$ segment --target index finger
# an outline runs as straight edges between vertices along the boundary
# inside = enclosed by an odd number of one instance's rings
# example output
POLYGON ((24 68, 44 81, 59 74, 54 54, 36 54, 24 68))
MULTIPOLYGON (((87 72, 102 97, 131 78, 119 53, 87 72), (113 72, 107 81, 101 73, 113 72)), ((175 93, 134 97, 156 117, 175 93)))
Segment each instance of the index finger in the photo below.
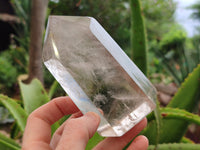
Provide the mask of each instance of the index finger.
POLYGON ((51 138, 51 125, 57 121, 65 115, 72 114, 79 111, 79 110, 69 97, 61 97, 54 99, 48 103, 40 107, 33 112, 32 112, 28 118, 27 123, 25 130, 25 132, 23 138, 23 147, 26 147, 26 144, 30 149, 30 145, 31 145, 38 142, 41 144, 45 144, 45 143, 49 145, 51 138))

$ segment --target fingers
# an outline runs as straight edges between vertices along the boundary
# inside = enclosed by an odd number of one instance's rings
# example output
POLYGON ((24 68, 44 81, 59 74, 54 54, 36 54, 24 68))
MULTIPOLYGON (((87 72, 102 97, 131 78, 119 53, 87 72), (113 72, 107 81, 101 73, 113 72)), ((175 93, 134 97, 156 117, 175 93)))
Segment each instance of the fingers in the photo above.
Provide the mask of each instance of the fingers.
POLYGON ((37 142, 43 145, 43 143, 45 143, 49 144, 51 139, 51 125, 61 118, 65 115, 74 113, 78 111, 80 111, 79 110, 72 101, 69 97, 61 97, 53 100, 39 108, 34 111, 28 118, 26 127, 25 132, 23 138, 23 146, 21 147, 30 147, 31 144, 32 146, 32 149, 34 146, 33 145, 37 145, 37 142))
MULTIPOLYGON (((96 113, 90 112, 82 116, 82 113, 78 112, 79 110, 72 101, 69 97, 61 97, 55 99, 39 108, 32 113, 28 118, 23 140, 22 150, 29 150, 33 149, 44 150, 52 149, 63 150, 71 149, 76 150, 80 150, 85 149, 86 145, 88 141, 93 135, 97 129, 100 122, 100 118, 96 113), (49 146, 51 139, 51 125, 64 116, 64 115, 73 114, 56 132, 52 140, 51 147, 49 146)), ((147 122, 146 118, 143 120, 127 133, 121 137, 106 138, 105 140, 99 143, 95 149, 110 149, 121 150, 146 126, 147 122)), ((134 140, 128 148, 128 150, 137 149, 142 150, 148 147, 148 140, 143 136, 139 136, 134 140)))
POLYGON ((52 149, 52 150, 56 149, 58 142, 59 142, 62 135, 62 133, 64 129, 66 122, 64 122, 56 131, 53 135, 52 140, 51 138, 50 146, 52 149))
POLYGON ((139 136, 136 138, 134 140, 127 149, 128 150, 147 150, 149 144, 148 139, 144 136, 140 135, 142 136, 139 136))
POLYGON ((87 113, 83 116, 79 118, 70 118, 70 119, 66 121, 59 143, 57 145, 56 149, 59 150, 72 150, 70 149, 77 150, 81 150, 85 149, 87 143, 89 139, 93 136, 97 129, 99 125, 100 121, 100 117, 96 114, 92 112, 88 112, 90 113, 87 113))
MULTIPOLYGON (((53 149, 56 149, 58 142, 59 142, 63 132, 64 128, 66 124, 67 120, 56 130, 56 131, 53 136, 50 143, 50 147, 53 149)), ((73 114, 67 119, 69 120, 73 118, 77 118, 83 116, 82 112, 80 111, 78 112, 73 114)))
POLYGON ((102 150, 106 149, 105 150, 109 149, 120 150, 124 148, 136 135, 140 133, 140 131, 146 127, 147 123, 147 119, 145 117, 144 119, 129 131, 124 135, 121 137, 113 137, 107 138, 98 144, 94 149, 95 150, 100 150, 100 149, 102 150))

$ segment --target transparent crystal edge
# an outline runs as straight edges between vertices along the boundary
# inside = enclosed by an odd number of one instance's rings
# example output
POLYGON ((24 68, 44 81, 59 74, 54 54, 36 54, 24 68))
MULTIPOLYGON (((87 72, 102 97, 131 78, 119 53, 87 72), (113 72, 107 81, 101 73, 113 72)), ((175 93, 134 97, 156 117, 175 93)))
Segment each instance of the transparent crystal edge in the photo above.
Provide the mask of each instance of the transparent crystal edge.
MULTIPOLYGON (((153 107, 148 106, 149 102, 147 102, 142 104, 139 107, 133 111, 126 117, 121 120, 120 121, 120 125, 118 126, 113 126, 113 129, 116 134, 115 136, 113 134, 113 137, 119 137, 122 136, 136 125, 142 120, 146 117, 145 116, 152 112, 155 107, 155 106, 152 102, 151 106, 153 107)), ((100 133, 100 135, 106 137, 108 136, 105 131, 105 133, 100 133)))
POLYGON ((113 39, 98 22, 92 17, 88 17, 91 19, 90 28, 90 29, 93 34, 104 46, 110 53, 129 75, 136 83, 148 97, 149 99, 155 103, 156 99, 155 96, 152 96, 156 93, 157 93, 155 88, 152 84, 140 70, 125 53, 120 47, 113 39), (148 87, 150 86, 153 88, 147 90, 144 86, 148 87), (140 84, 138 80, 144 84, 142 85, 140 84), (154 94, 151 93, 153 92, 154 94), (111 43, 113 44, 110 44, 111 43))

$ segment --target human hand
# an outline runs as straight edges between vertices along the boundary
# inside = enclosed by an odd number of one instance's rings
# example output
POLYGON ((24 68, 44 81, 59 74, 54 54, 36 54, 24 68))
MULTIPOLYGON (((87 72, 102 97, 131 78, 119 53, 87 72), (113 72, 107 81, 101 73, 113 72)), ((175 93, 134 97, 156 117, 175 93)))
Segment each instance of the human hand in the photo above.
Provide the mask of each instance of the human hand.
MULTIPOLYGON (((55 99, 44 105, 32 112, 28 118, 26 127, 23 138, 22 150, 84 150, 86 146, 88 141, 93 135, 96 131, 100 122, 100 117, 96 114, 92 112, 89 112, 82 116, 82 114, 69 97, 60 97, 55 99), (63 123, 57 130, 54 134, 51 139, 51 125, 57 121, 65 115, 69 114, 73 115, 63 123)), ((124 135, 120 137, 110 137, 106 138, 97 145, 93 150, 121 150, 146 126, 147 122, 146 118, 145 118, 128 132, 124 135)), ((148 139, 144 136, 137 136, 130 145, 127 150, 146 150, 148 146, 148 139)))

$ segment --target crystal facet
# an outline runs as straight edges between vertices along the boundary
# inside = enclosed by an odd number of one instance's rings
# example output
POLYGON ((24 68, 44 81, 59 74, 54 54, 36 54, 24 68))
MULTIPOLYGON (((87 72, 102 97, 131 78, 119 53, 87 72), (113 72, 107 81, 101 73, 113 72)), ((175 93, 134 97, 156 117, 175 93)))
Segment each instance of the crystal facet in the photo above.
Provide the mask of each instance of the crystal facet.
POLYGON ((140 121, 155 108, 156 90, 150 82, 129 58, 117 44, 103 28, 94 18, 88 17, 56 16, 50 16, 48 22, 43 51, 43 59, 46 66, 55 78, 60 84, 80 110, 84 113, 91 111, 98 113, 101 118, 101 122, 97 131, 98 131, 100 135, 107 137, 121 136, 129 130, 140 121), (99 113, 99 108, 103 112, 99 113))

